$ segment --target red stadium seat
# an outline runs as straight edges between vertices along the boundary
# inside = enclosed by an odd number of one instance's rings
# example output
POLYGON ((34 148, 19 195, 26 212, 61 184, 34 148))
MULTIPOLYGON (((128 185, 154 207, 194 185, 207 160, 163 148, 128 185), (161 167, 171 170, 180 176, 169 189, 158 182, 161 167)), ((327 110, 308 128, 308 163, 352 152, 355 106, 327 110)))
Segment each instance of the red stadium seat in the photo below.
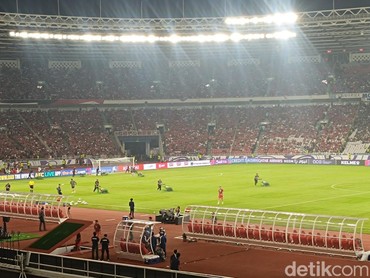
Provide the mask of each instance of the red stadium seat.
POLYGON ((239 237, 242 238, 247 238, 247 231, 246 226, 245 228, 242 224, 240 228, 239 226, 237 229, 237 234, 239 234, 239 237))
POLYGON ((321 247, 325 247, 325 239, 321 236, 320 232, 319 234, 318 232, 314 238, 314 242, 316 246, 321 247))
POLYGON ((297 244, 301 243, 300 242, 298 233, 295 229, 292 234, 292 243, 297 244))
POLYGON ((272 241, 273 239, 273 234, 272 227, 270 227, 270 228, 267 232, 268 241, 272 241))
POLYGON ((260 239, 261 237, 261 240, 267 241, 268 239, 267 231, 266 231, 264 227, 262 227, 260 232, 261 234, 260 239))
POLYGON ((240 234, 241 233, 241 229, 243 225, 241 225, 241 227, 236 226, 236 237, 240 238, 241 237, 240 234))
POLYGON ((353 249, 357 251, 358 250, 362 250, 362 243, 360 238, 355 238, 355 249, 353 249))
POLYGON ((224 235, 223 226, 221 223, 219 223, 215 226, 214 227, 215 230, 214 231, 215 235, 219 235, 220 236, 224 235))
POLYGON ((11 206, 7 204, 5 206, 5 212, 11 212, 11 206))
POLYGON ((18 207, 18 213, 20 214, 24 214, 25 212, 24 206, 22 205, 18 207))
POLYGON ((248 234, 248 239, 254 239, 254 235, 253 230, 254 232, 253 227, 252 229, 249 225, 248 227, 248 231, 247 236, 248 234))
POLYGON ((146 248, 144 243, 141 243, 140 250, 141 248, 141 253, 142 255, 146 255, 150 253, 150 251, 146 248))
POLYGON ((64 218, 65 217, 64 213, 62 209, 59 209, 59 216, 60 218, 64 218))
POLYGON ((274 232, 274 241, 277 242, 284 242, 283 234, 279 229, 275 229, 277 230, 274 232))
POLYGON ((253 231, 253 238, 257 240, 258 240, 262 239, 260 237, 260 233, 259 229, 255 228, 253 231))
POLYGON ((194 233, 201 233, 201 223, 197 223, 199 222, 196 220, 195 220, 193 225, 194 233))
POLYGON ((121 249, 123 252, 127 252, 127 248, 125 239, 121 238, 120 245, 121 249))
POLYGON ((38 215, 38 208, 36 207, 32 207, 31 213, 33 214, 31 215, 38 215))
POLYGON ((11 207, 10 208, 12 213, 18 213, 18 210, 16 205, 11 205, 11 207))
POLYGON ((347 239, 347 242, 349 250, 354 250, 354 246, 353 237, 349 238, 351 239, 347 239))
POLYGON ((25 209, 25 214, 30 215, 31 213, 31 207, 30 206, 26 206, 25 209))
POLYGON ((52 217, 57 218, 58 218, 58 210, 56 209, 52 209, 51 213, 52 211, 52 217))
POLYGON ((346 235, 342 235, 341 244, 341 249, 345 250, 349 250, 349 246, 348 241, 346 235))
POLYGON ((52 208, 51 207, 47 207, 46 209, 45 207, 45 216, 48 217, 52 217, 52 208))
POLYGON ((204 230, 204 233, 207 234, 213 234, 212 230, 212 226, 209 222, 205 222, 207 223, 203 226, 204 230))
POLYGON ((191 232, 193 232, 193 228, 192 221, 190 220, 187 226, 188 227, 188 231, 191 232))
POLYGON ((309 232, 307 236, 307 245, 313 246, 313 239, 312 232, 309 232))
POLYGON ((229 224, 227 224, 227 226, 225 228, 225 236, 232 237, 234 236, 234 231, 233 227, 229 224))
POLYGON ((283 230, 281 236, 282 234, 282 242, 287 242, 286 236, 286 232, 287 231, 283 230))
POLYGON ((331 242, 332 248, 339 249, 340 245, 339 247, 339 240, 336 235, 333 235, 331 239, 331 242))
POLYGON ((305 231, 302 230, 300 236, 300 244, 305 245, 307 245, 307 236, 305 232, 305 231))

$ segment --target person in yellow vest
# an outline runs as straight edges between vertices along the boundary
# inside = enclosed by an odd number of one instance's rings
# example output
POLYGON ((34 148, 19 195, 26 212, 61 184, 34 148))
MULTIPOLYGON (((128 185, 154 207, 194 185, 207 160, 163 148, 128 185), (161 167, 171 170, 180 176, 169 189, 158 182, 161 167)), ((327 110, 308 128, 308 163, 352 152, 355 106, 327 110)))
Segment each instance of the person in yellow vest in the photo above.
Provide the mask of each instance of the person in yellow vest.
POLYGON ((32 180, 30 180, 29 183, 30 193, 33 193, 34 192, 34 188, 35 182, 32 180))

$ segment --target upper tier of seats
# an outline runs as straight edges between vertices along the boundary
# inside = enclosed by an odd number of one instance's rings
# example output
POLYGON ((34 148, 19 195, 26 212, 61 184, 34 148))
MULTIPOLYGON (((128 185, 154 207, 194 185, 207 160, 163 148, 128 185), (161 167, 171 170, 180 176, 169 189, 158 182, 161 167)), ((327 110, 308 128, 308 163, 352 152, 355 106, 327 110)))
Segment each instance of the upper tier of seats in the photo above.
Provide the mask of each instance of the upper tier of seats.
POLYGON ((203 60, 192 66, 170 67, 167 59, 157 61, 143 61, 138 68, 110 68, 108 61, 83 61, 81 68, 48 68, 48 61, 38 61, 20 60, 20 69, 0 67, 0 100, 33 100, 68 99, 174 99, 228 97, 285 96, 326 94, 329 90, 334 93, 370 92, 369 64, 355 64, 333 65, 328 63, 310 64, 290 64, 285 61, 263 61, 259 64, 237 65, 230 64, 227 59, 203 60))

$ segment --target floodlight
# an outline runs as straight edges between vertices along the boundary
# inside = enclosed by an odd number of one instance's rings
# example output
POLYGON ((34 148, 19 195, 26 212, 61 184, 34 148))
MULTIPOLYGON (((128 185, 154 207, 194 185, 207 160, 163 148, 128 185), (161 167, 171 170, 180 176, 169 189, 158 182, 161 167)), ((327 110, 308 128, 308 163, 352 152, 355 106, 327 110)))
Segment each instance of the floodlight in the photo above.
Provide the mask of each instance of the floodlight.
POLYGON ((235 42, 238 42, 243 39, 243 36, 239 33, 233 33, 232 35, 231 33, 230 39, 235 42))
POLYGON ((149 35, 147 38, 148 42, 153 43, 157 41, 158 39, 159 38, 153 35, 149 35))
POLYGON ((170 36, 142 35, 137 34, 123 35, 114 35, 86 34, 82 35, 74 34, 61 34, 43 33, 13 32, 9 32, 9 35, 13 37, 37 39, 52 39, 59 40, 82 41, 90 42, 93 41, 98 41, 113 42, 118 41, 124 43, 144 43, 165 42, 175 43, 184 42, 196 42, 200 43, 209 42, 214 42, 219 43, 229 41, 238 42, 242 40, 251 41, 251 40, 268 39, 287 39, 295 37, 297 34, 288 30, 272 33, 248 33, 242 34, 237 32, 229 34, 220 33, 212 34, 203 34, 185 35, 183 36, 175 34, 170 36))
POLYGON ((285 30, 283 31, 277 32, 269 34, 266 34, 266 38, 270 39, 271 38, 280 39, 285 40, 291 38, 296 37, 296 33, 289 31, 285 30))
POLYGON ((217 42, 224 42, 228 40, 230 40, 230 36, 228 36, 224 34, 215 34, 214 37, 214 41, 217 42))
POLYGON ((259 24, 263 23, 268 24, 291 24, 295 23, 298 17, 295 13, 291 12, 289 13, 283 13, 285 14, 278 13, 261 17, 254 17, 250 18, 244 17, 229 17, 224 20, 225 24, 230 25, 240 25, 255 24, 259 24))
POLYGON ((175 33, 174 35, 171 35, 168 39, 169 42, 174 43, 178 43, 180 40, 179 35, 178 37, 175 33))
POLYGON ((109 36, 102 36, 101 39, 102 41, 106 41, 111 42, 117 40, 117 36, 111 35, 107 35, 109 36))
POLYGON ((54 34, 52 38, 59 40, 60 40, 64 38, 64 35, 60 34, 54 34))

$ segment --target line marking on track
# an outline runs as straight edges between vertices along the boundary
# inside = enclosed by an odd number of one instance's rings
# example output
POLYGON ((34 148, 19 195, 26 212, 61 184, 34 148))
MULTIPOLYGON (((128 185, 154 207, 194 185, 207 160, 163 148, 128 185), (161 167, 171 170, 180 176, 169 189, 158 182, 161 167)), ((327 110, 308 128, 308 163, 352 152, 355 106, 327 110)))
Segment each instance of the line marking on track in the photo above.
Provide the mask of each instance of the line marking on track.
POLYGON ((104 221, 115 221, 117 219, 107 219, 104 221))

